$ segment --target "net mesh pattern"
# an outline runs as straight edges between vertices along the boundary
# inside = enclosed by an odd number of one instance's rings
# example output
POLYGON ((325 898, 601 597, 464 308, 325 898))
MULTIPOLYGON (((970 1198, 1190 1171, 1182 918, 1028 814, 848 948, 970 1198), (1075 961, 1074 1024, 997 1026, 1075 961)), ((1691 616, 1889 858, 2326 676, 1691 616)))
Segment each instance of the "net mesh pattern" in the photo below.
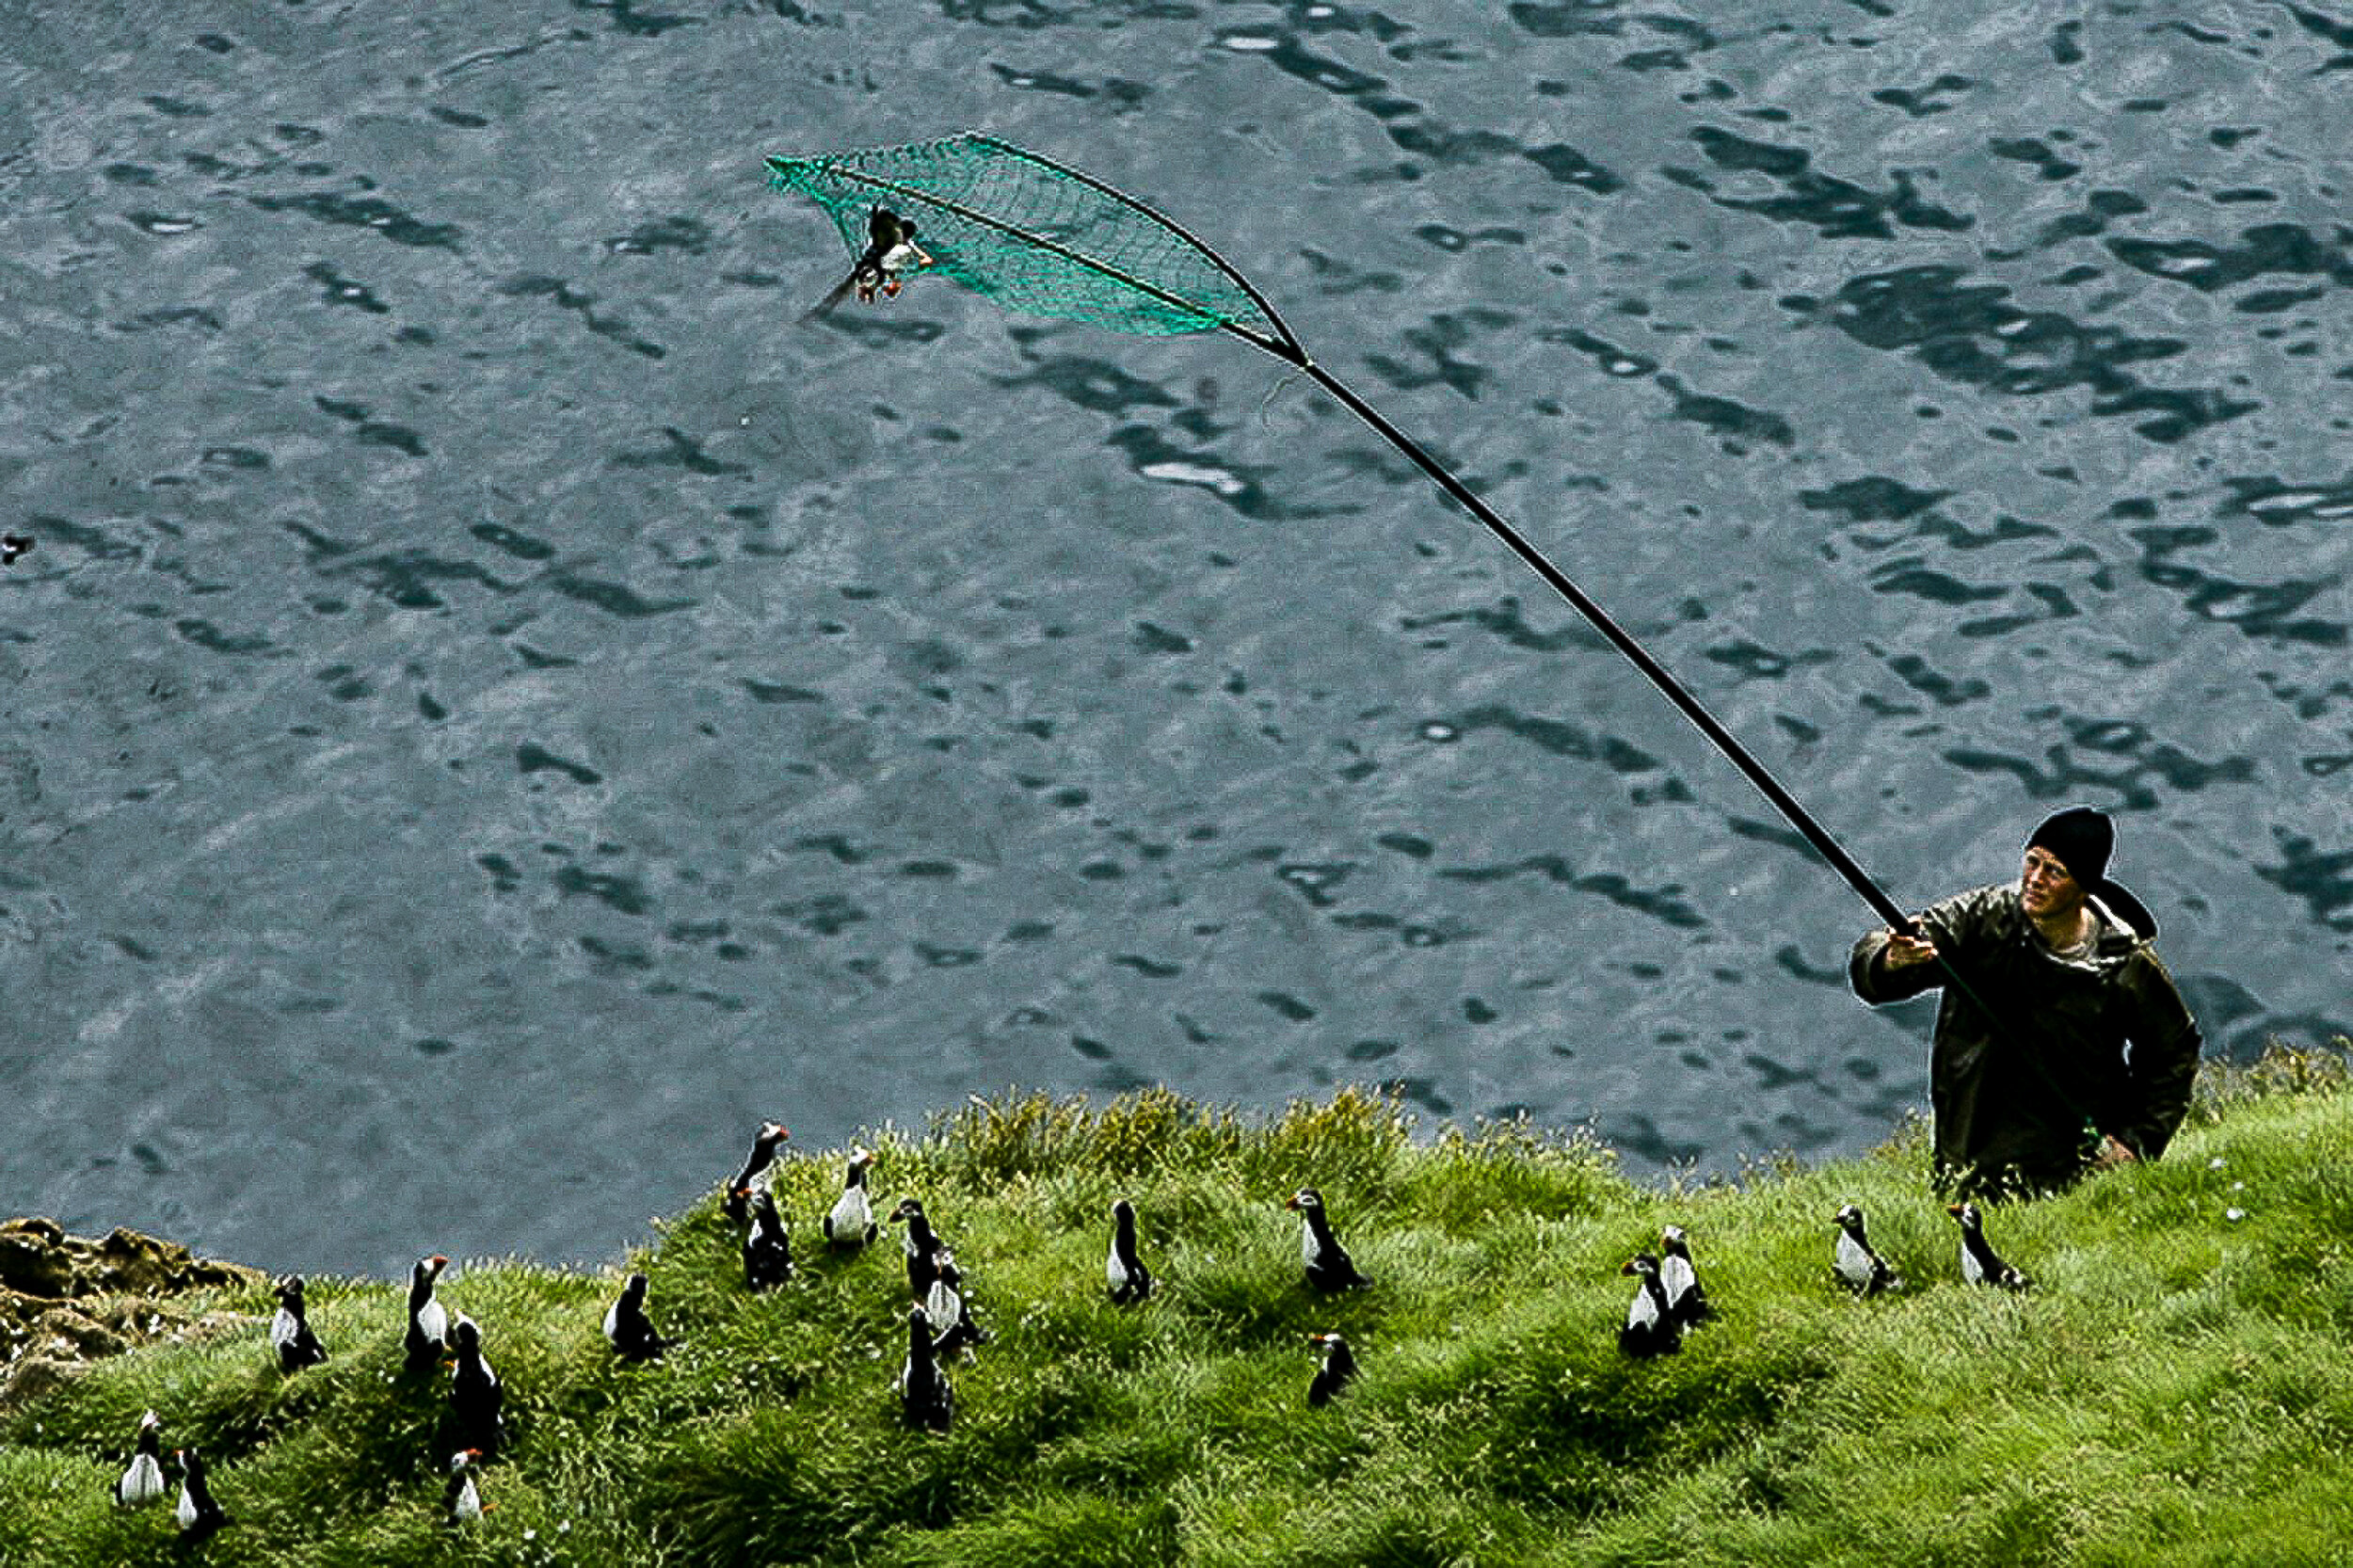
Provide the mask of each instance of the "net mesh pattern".
POLYGON ((919 276, 938 273, 1013 310, 1141 334, 1170 335, 1234 326, 1268 338, 1289 339, 1279 321, 1205 248, 1152 212, 1032 155, 989 137, 968 135, 924 143, 767 161, 772 187, 812 198, 831 216, 854 259, 867 246, 870 209, 878 203, 917 223, 916 242, 935 264, 919 276))

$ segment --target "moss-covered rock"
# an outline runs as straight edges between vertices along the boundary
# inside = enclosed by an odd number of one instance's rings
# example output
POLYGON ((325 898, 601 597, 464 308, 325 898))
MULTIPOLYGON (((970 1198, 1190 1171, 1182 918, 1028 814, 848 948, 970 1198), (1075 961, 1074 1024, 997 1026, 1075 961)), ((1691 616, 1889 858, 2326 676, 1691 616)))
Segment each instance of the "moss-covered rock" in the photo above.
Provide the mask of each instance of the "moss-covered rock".
POLYGON ((184 1245, 120 1226, 101 1240, 72 1236, 48 1218, 25 1217, 0 1223, 0 1415, 43 1397, 72 1377, 81 1365, 153 1340, 241 1327, 250 1321, 242 1315, 190 1312, 175 1301, 194 1291, 251 1288, 266 1280, 258 1270, 198 1256, 184 1245))

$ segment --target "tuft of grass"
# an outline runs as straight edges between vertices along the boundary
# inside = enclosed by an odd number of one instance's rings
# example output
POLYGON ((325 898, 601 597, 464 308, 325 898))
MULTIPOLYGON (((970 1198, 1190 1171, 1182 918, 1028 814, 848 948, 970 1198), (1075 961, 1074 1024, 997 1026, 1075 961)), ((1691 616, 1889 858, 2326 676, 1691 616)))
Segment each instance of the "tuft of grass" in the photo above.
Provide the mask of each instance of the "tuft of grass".
POLYGON ((1010 1094, 876 1136, 875 1195, 917 1194, 955 1249, 989 1344, 952 1367, 958 1416, 945 1435, 905 1430, 896 1409, 906 1283, 895 1243, 835 1253, 817 1237, 843 1157, 793 1153, 772 1175, 799 1268, 787 1287, 752 1296, 714 1193, 660 1224, 653 1243, 598 1272, 476 1259, 444 1277, 444 1299, 475 1319, 508 1389, 509 1446, 480 1476, 489 1515, 459 1531, 440 1517, 449 1443, 445 1375, 402 1375, 402 1281, 313 1279, 312 1317, 334 1359, 286 1378, 265 1343, 266 1290, 222 1288, 195 1307, 249 1316, 249 1334, 154 1345, 108 1360, 0 1422, 0 1562, 439 1563, 1330 1564, 2344 1563, 2353 1517, 2353 1084, 2343 1045, 2207 1069, 2193 1115, 2166 1159, 1988 1215, 1996 1244, 2038 1282, 2018 1297, 1959 1282, 1956 1230, 1925 1188, 1922 1128, 1854 1160, 1758 1162, 1736 1179, 1637 1184, 1591 1136, 1511 1122, 1423 1130, 1394 1096, 1355 1088, 1257 1120, 1153 1089, 1103 1103, 1010 1094), (1617 1267, 1670 1222, 1686 1227, 1721 1315, 1669 1358, 1631 1362, 1615 1346, 1630 1288, 1617 1267), (201 1446, 233 1525, 183 1554, 167 1506, 122 1512, 108 1494, 146 1407, 162 1414, 167 1447, 201 1446), (1288 1193, 1316 1185, 1373 1287, 1324 1298, 1305 1286, 1288 1193), (1851 1200, 1911 1284, 1897 1296, 1859 1302, 1831 1282, 1832 1212, 1851 1200), (656 1366, 621 1366, 601 1343, 600 1315, 632 1268, 647 1272, 653 1320, 680 1342, 656 1366), (1110 1203, 1133 1201, 1155 1295, 1119 1309, 1102 1292, 1110 1203), (1327 1409, 1305 1404, 1317 1331, 1347 1335, 1363 1372, 1327 1409))

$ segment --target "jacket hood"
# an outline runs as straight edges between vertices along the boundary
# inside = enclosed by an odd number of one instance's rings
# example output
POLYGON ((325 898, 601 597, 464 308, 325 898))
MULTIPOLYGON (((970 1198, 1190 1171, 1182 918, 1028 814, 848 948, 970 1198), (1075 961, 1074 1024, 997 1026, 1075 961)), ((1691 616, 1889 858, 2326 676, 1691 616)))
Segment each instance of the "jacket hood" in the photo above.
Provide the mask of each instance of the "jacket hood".
POLYGON ((2113 880, 2103 879, 2094 888, 2091 895, 2107 912, 2128 927, 2143 941, 2153 940, 2157 933, 2157 922, 2153 915, 2137 896, 2113 880))

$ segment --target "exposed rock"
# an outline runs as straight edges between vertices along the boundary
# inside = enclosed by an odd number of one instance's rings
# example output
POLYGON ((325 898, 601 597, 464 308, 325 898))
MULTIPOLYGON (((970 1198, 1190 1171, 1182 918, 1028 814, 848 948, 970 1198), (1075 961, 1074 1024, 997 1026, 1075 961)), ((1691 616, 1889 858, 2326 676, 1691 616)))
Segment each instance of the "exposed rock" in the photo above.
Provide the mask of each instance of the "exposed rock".
POLYGON ((47 1218, 22 1218, 0 1223, 0 1405, 1 1414, 28 1403, 73 1376, 81 1364, 152 1341, 250 1325, 243 1315, 216 1312, 195 1316, 172 1298, 205 1288, 264 1288, 268 1278, 259 1271, 196 1256, 184 1246, 120 1227, 101 1240, 73 1237, 47 1218))
POLYGON ((0 1288, 25 1295, 62 1299, 97 1295, 158 1295, 208 1287, 233 1287, 266 1282, 258 1271, 195 1256, 186 1247, 120 1226, 101 1241, 69 1236, 55 1222, 42 1218, 22 1218, 0 1223, 0 1288))

